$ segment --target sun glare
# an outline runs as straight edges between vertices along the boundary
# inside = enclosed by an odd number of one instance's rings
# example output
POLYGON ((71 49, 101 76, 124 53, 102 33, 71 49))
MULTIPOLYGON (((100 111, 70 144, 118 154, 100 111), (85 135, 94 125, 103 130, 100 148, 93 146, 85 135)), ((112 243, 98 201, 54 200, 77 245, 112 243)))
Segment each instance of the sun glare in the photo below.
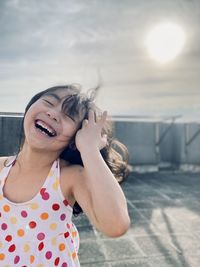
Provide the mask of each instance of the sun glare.
POLYGON ((146 42, 148 51, 151 57, 155 60, 160 62, 161 63, 165 63, 171 61, 176 58, 176 57, 181 51, 182 50, 185 43, 185 34, 183 30, 179 25, 172 23, 162 23, 151 29, 149 33, 148 33, 146 42))

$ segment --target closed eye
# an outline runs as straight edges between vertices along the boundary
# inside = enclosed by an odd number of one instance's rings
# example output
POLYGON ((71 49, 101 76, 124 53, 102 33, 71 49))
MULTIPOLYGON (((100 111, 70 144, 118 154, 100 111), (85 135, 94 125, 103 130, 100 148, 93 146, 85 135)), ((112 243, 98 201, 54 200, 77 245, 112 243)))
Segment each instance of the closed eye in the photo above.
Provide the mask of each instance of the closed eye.
POLYGON ((65 114, 65 116, 74 122, 75 122, 75 119, 67 114, 65 114))
POLYGON ((47 103, 52 106, 54 106, 52 105, 54 104, 49 101, 45 99, 42 100, 47 103))

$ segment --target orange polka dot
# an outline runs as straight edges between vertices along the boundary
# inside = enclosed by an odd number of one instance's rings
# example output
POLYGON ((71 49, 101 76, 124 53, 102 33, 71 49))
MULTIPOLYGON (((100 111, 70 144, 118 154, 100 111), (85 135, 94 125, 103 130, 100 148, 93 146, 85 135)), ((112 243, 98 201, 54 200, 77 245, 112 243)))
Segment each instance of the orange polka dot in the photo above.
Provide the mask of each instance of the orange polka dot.
POLYGON ((72 237, 76 237, 77 236, 77 232, 75 231, 72 232, 72 237))
POLYGON ((49 216, 48 213, 45 212, 41 214, 40 217, 43 221, 44 220, 48 219, 49 216))
POLYGON ((20 237, 24 236, 24 230, 23 229, 19 229, 17 232, 18 236, 20 236, 20 237))
POLYGON ((65 244, 63 243, 62 242, 59 246, 59 250, 61 251, 65 250, 65 244))
POLYGON ((3 209, 5 212, 9 212, 10 211, 10 207, 8 205, 4 205, 3 208, 3 209))
POLYGON ((0 254, 0 260, 4 260, 5 258, 5 254, 1 253, 0 254))
POLYGON ((75 259, 77 255, 77 253, 75 252, 72 253, 72 258, 75 259))
POLYGON ((32 264, 34 262, 35 258, 32 254, 30 257, 30 263, 32 264))

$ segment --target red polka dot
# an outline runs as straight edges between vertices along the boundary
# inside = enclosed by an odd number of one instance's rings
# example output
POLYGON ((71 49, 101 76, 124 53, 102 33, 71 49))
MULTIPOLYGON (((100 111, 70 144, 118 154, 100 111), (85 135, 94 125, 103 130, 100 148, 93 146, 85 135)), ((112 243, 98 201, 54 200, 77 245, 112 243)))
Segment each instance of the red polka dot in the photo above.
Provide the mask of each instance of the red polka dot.
POLYGON ((1 228, 2 230, 6 230, 7 228, 7 224, 6 223, 2 223, 1 228))
POLYGON ((62 267, 68 267, 68 265, 65 261, 61 266, 62 267))
POLYGON ((9 252, 14 252, 16 248, 16 247, 13 243, 8 249, 9 252))
POLYGON ((30 229, 31 228, 35 228, 37 224, 36 223, 35 221, 31 221, 29 224, 30 229))
POLYGON ((40 193, 42 197, 43 200, 48 200, 50 196, 49 193, 45 192, 46 190, 46 188, 42 188, 40 191, 40 193))
POLYGON ((17 255, 14 259, 14 264, 16 264, 20 261, 20 257, 18 256, 17 255))
POLYGON ((54 265, 57 266, 58 266, 60 259, 61 258, 57 257, 54 262, 54 265))
POLYGON ((41 188, 40 193, 42 195, 45 193, 46 189, 47 188, 41 188))
POLYGON ((52 252, 51 251, 47 251, 45 255, 45 256, 47 259, 51 259, 52 255, 52 252))
POLYGON ((65 214, 61 214, 60 218, 63 222, 66 218, 66 215, 65 214))
POLYGON ((38 245, 38 250, 41 251, 44 247, 44 243, 43 242, 39 242, 41 243, 38 245))
POLYGON ((10 242, 12 240, 12 236, 11 235, 7 235, 5 238, 6 241, 10 242))
POLYGON ((68 200, 65 199, 63 202, 65 206, 68 206, 69 204, 68 200))
POLYGON ((70 224, 68 222, 66 225, 69 230, 70 228, 70 224))
POLYGON ((49 193, 45 192, 46 193, 42 194, 42 199, 44 200, 48 200, 50 196, 49 193))
POLYGON ((41 232, 41 233, 38 234, 37 237, 38 240, 43 240, 45 238, 45 234, 41 232))
POLYGON ((64 235, 65 239, 66 238, 69 236, 69 232, 65 232, 64 235))
POLYGON ((21 216, 25 218, 25 217, 29 216, 28 215, 26 211, 22 211, 21 214, 21 216))
POLYGON ((52 209, 56 211, 59 210, 60 207, 58 203, 57 205, 56 203, 52 205, 52 209))

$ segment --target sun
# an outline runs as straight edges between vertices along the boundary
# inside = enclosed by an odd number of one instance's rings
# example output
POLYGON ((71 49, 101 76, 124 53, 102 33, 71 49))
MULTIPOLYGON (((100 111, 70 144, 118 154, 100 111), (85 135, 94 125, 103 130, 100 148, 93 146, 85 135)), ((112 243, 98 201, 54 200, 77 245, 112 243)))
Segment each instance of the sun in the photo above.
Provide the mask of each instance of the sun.
POLYGON ((185 34, 182 28, 177 24, 169 22, 165 22, 165 23, 158 24, 158 25, 151 29, 147 35, 146 42, 147 48, 150 55, 153 59, 161 63, 166 63, 171 61, 175 59, 177 55, 181 52, 184 46, 185 42, 185 34))

